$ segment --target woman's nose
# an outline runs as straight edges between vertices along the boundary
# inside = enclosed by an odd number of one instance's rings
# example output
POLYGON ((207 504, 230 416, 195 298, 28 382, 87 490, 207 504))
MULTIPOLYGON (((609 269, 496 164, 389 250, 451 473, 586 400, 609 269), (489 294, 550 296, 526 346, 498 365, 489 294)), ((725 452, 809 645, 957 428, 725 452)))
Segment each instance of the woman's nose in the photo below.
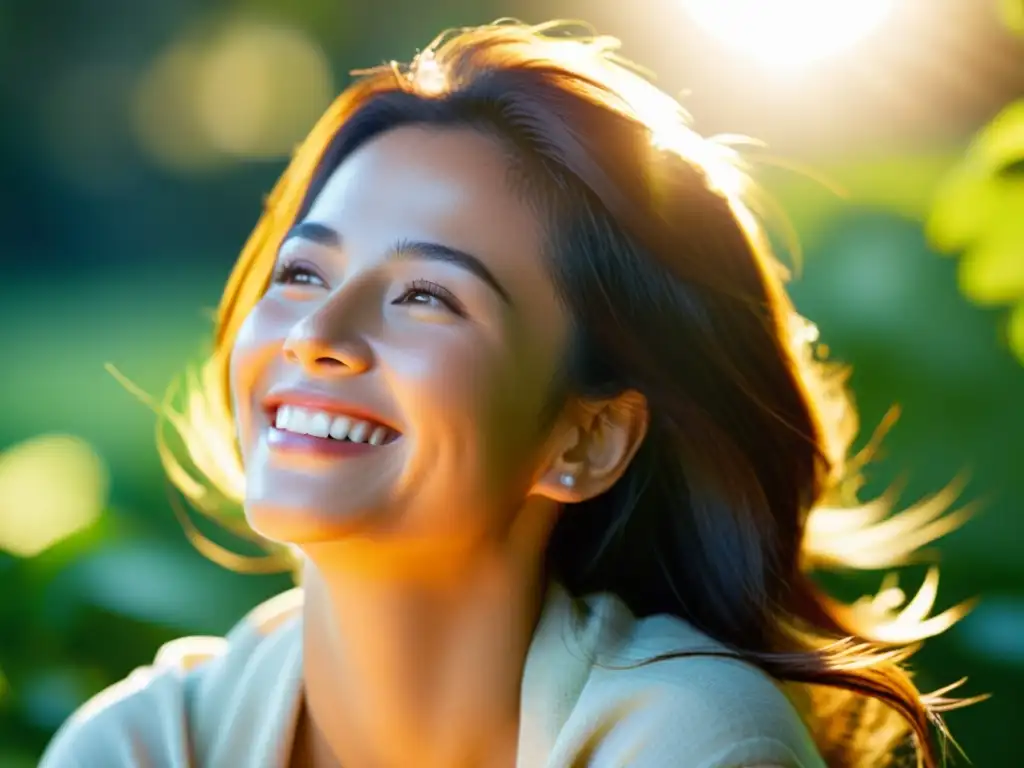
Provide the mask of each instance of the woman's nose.
POLYGON ((373 325, 373 309, 377 304, 370 280, 351 277, 321 303, 295 322, 284 341, 283 352, 286 361, 300 365, 308 374, 325 376, 360 374, 372 366, 373 354, 364 332, 373 325))
POLYGON ((371 356, 369 348, 363 341, 356 339, 333 339, 319 332, 315 323, 304 322, 298 325, 286 339, 283 345, 283 354, 287 362, 299 365, 309 374, 323 376, 360 374, 371 368, 371 356))

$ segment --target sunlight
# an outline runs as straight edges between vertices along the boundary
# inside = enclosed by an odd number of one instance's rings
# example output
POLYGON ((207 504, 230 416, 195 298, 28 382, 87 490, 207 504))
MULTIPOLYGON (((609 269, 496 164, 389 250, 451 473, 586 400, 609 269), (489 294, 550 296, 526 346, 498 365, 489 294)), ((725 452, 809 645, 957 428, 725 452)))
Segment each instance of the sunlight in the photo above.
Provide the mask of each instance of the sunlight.
POLYGON ((893 8, 894 0, 738 0, 682 0, 685 8, 694 21, 714 37, 767 65, 781 69, 801 67, 850 47, 877 27, 893 8))

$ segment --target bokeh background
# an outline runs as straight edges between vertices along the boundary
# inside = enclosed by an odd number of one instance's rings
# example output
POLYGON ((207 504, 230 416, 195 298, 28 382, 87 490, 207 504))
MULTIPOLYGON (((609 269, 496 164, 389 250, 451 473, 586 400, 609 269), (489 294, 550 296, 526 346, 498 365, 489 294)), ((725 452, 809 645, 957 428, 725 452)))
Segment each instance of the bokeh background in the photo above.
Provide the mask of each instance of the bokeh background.
MULTIPOLYGON (((429 4, 410 0, 145 0, 2 0, 0 8, 0 680, 0 768, 32 767, 55 728, 88 696, 148 661, 161 643, 186 633, 221 634, 255 603, 290 585, 287 577, 232 574, 193 550, 171 508, 153 441, 154 416, 103 368, 110 362, 143 389, 159 396, 204 350, 219 289, 288 153, 355 68, 409 58, 441 29, 514 16, 532 23, 556 17, 580 18, 624 40, 624 54, 658 73, 659 84, 682 95, 699 132, 751 135, 767 143, 755 176, 786 210, 803 244, 803 265, 792 289, 798 308, 817 323, 835 358, 849 363, 867 437, 895 405, 902 411, 867 479, 869 495, 896 486, 907 505, 964 478, 962 502, 979 504, 979 515, 934 548, 943 568, 939 608, 980 595, 977 610, 914 658, 921 686, 934 687, 968 675, 967 693, 992 692, 993 699, 948 717, 952 730, 977 767, 1019 766, 1024 695, 1024 545, 1024 104, 1024 2, 1011 0, 892 0, 890 14, 856 46, 801 66, 794 55, 809 40, 829 46, 826 32, 784 22, 788 43, 766 38, 774 24, 758 22, 760 37, 732 47, 696 24, 680 0, 438 0, 429 4)), ((877 591, 883 574, 857 572, 829 580, 846 598, 877 591)), ((842 3, 821 1, 807 10, 843 26, 842 3)), ((910 593, 920 584, 926 566, 914 565, 901 578, 910 593)))

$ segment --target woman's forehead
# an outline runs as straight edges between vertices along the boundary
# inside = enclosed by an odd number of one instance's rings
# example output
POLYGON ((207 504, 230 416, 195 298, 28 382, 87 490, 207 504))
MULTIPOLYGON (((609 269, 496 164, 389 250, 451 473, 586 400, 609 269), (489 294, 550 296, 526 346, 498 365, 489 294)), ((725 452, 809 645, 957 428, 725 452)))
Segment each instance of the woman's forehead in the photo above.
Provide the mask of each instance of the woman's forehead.
POLYGON ((544 224, 512 180, 508 153, 496 139, 471 129, 409 126, 395 129, 367 142, 339 165, 313 203, 306 219, 330 225, 347 241, 428 240, 473 253, 497 273, 505 273, 509 281, 548 274, 542 262, 544 224))
POLYGON ((510 182, 510 157, 496 139, 469 128, 439 128, 420 126, 404 126, 375 137, 357 149, 338 166, 313 204, 311 212, 330 214, 341 206, 352 207, 363 201, 364 205, 399 209, 407 213, 420 209, 439 218, 457 218, 472 221, 481 213, 490 213, 487 224, 500 227, 503 220, 509 220, 518 228, 528 222, 534 230, 537 221, 510 182))

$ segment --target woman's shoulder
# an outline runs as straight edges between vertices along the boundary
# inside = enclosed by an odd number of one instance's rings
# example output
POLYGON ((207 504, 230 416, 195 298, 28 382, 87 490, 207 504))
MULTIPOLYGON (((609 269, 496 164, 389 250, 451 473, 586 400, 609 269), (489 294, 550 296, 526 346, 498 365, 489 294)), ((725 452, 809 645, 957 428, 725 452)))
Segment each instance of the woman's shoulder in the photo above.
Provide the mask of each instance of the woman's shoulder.
POLYGON ((127 768, 142 765, 158 765, 176 768, 205 764, 230 741, 260 740, 265 749, 287 723, 281 716, 281 708, 293 706, 295 674, 288 674, 289 665, 300 673, 300 645, 288 626, 296 626, 302 594, 294 589, 256 607, 224 637, 186 637, 168 643, 159 650, 152 665, 142 667, 87 701, 61 727, 45 752, 39 768, 64 768, 102 765, 111 768, 127 768), (246 695, 259 687, 261 696, 246 695))
POLYGON ((687 768, 778 766, 785 768, 825 768, 806 727, 789 697, 772 678, 755 666, 730 655, 725 647, 681 619, 664 615, 635 619, 622 602, 606 594, 585 599, 583 612, 577 614, 573 634, 582 640, 569 654, 589 653, 590 662, 573 706, 563 726, 563 748, 570 753, 585 748, 594 766, 632 765, 641 768, 662 768, 669 765, 687 768))

